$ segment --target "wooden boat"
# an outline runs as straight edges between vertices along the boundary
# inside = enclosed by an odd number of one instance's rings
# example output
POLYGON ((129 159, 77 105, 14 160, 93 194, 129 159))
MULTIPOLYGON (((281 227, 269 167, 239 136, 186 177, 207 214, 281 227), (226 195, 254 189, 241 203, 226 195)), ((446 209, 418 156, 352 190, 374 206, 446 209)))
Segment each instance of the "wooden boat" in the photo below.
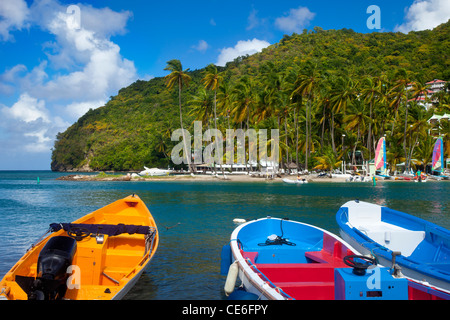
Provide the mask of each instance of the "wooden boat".
POLYGON ((305 179, 297 179, 295 180, 284 178, 283 177, 282 181, 289 184, 306 184, 309 182, 305 179))
POLYGON ((357 200, 345 203, 338 211, 336 217, 342 238, 363 254, 373 255, 383 266, 393 268, 399 266, 403 275, 409 279, 410 291, 410 299, 450 299, 450 231, 439 226, 414 216, 382 206, 357 200))
POLYGON ((123 199, 116 201, 85 216, 71 223, 54 223, 50 225, 49 234, 32 246, 4 277, 0 283, 0 295, 10 300, 55 300, 59 299, 80 300, 102 300, 121 299, 137 281, 151 260, 157 250, 159 239, 156 223, 142 200, 136 195, 131 195, 123 199))
POLYGON ((408 299, 407 279, 394 279, 386 268, 373 267, 373 272, 380 271, 380 276, 384 280, 379 283, 384 287, 376 288, 367 286, 368 280, 372 275, 367 268, 376 261, 358 255, 357 251, 337 236, 323 229, 304 223, 270 217, 261 219, 250 221, 239 226, 232 232, 230 244, 223 247, 222 254, 221 273, 227 276, 224 290, 230 299, 242 300, 255 299, 278 300, 313 300, 382 299, 408 299))

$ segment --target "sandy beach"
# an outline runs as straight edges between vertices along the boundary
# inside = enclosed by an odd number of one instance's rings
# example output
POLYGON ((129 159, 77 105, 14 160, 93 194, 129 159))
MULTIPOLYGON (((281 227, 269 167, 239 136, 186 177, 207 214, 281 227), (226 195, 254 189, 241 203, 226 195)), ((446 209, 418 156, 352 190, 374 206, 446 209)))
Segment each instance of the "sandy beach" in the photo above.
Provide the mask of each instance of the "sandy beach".
MULTIPOLYGON (((251 175, 243 174, 219 174, 215 175, 207 174, 176 174, 161 176, 149 176, 143 177, 131 174, 132 173, 109 173, 91 174, 76 173, 78 174, 65 175, 58 178, 56 180, 79 181, 219 181, 242 182, 257 182, 278 183, 282 183, 284 178, 285 179, 297 180, 297 175, 281 175, 273 177, 261 176, 255 174, 251 175)), ((332 177, 326 176, 318 177, 317 173, 306 175, 301 175, 300 178, 308 181, 308 183, 320 182, 333 183, 339 183, 346 182, 347 178, 345 177, 332 177)), ((387 180, 377 179, 376 182, 390 182, 407 181, 400 178, 393 177, 387 180)), ((365 177, 365 183, 373 183, 372 178, 370 177, 365 177)), ((438 180, 427 179, 428 182, 433 182, 438 180)))

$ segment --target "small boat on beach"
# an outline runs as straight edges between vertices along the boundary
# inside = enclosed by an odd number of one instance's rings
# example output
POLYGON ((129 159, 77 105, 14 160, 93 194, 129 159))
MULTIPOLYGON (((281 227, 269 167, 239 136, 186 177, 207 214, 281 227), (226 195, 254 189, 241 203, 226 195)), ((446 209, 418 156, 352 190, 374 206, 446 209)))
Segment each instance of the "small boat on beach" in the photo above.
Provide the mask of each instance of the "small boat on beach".
POLYGON ((344 300, 367 299, 408 299, 407 279, 396 279, 391 276, 388 269, 374 266, 374 259, 367 258, 359 255, 357 251, 337 236, 321 228, 303 223, 289 220, 268 217, 247 222, 238 226, 231 234, 230 244, 223 247, 222 254, 221 273, 227 276, 224 290, 229 299, 242 300, 258 299, 271 300, 344 300), (374 272, 381 277, 380 288, 366 286, 374 272))
POLYGON ((11 269, 4 277, 0 283, 0 297, 12 300, 111 300, 120 299, 132 288, 152 259, 158 247, 159 237, 155 221, 142 200, 136 195, 131 195, 123 199, 116 201, 85 216, 71 223, 52 223, 46 234, 37 241, 11 269))
POLYGON ((282 181, 288 184, 306 184, 308 183, 307 179, 298 179, 294 180, 292 179, 283 178, 282 181))
POLYGON ((361 253, 374 256, 382 266, 396 268, 409 280, 410 294, 410 299, 450 299, 450 231, 432 223, 405 213, 391 209, 387 207, 356 200, 348 202, 341 206, 336 215, 337 222, 340 228, 341 237, 361 253))

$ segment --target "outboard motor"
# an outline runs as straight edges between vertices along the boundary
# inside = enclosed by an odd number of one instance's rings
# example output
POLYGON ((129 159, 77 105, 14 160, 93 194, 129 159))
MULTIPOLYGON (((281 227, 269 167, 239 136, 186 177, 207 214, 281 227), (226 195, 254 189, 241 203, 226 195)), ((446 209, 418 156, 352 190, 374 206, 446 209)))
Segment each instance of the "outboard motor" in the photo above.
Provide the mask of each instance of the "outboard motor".
POLYGON ((76 240, 70 237, 62 236, 55 236, 48 241, 39 254, 37 265, 37 275, 36 279, 25 277, 19 277, 23 279, 16 279, 21 287, 28 295, 28 300, 53 300, 60 299, 64 296, 67 289, 66 282, 68 278, 67 269, 72 263, 77 247, 76 240))

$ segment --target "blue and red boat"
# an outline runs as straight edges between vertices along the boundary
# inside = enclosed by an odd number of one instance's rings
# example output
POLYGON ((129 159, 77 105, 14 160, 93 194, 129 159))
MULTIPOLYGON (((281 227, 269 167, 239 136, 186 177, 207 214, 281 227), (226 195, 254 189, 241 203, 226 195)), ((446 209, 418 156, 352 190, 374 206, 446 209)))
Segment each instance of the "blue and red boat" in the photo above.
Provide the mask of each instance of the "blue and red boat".
POLYGON ((396 300, 408 300, 407 279, 394 277, 388 268, 376 266, 374 259, 361 256, 353 247, 337 236, 321 228, 307 224, 290 220, 269 217, 247 222, 238 226, 231 234, 230 244, 222 249, 222 273, 227 275, 224 291, 232 299, 300 300, 377 300, 381 299, 396 300))

